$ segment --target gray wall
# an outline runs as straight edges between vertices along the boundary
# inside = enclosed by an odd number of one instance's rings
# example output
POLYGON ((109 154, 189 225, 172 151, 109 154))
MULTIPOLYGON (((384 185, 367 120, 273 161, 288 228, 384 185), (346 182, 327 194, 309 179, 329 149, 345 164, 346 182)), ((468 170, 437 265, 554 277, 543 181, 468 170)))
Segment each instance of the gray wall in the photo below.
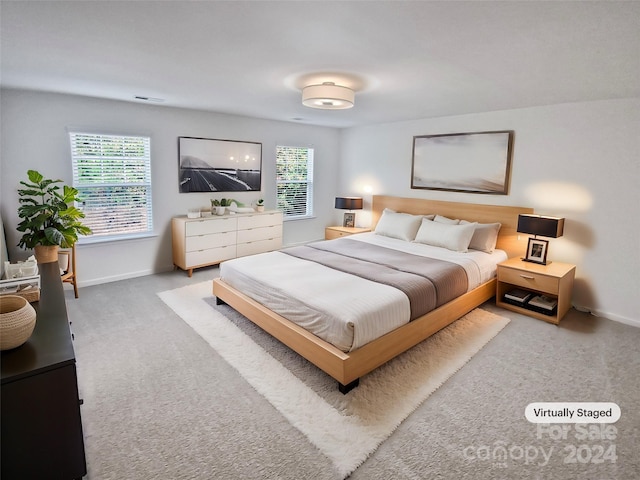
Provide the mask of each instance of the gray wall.
MULTIPOLYGON (((531 206, 539 213, 566 216, 565 236, 550 241, 549 258, 577 264, 577 276, 573 304, 612 319, 639 325, 640 298, 638 294, 640 263, 640 221, 636 211, 640 202, 640 98, 569 104, 386 124, 341 130, 173 108, 17 90, 1 90, 1 115, 0 212, 6 228, 10 257, 15 261, 28 253, 17 249, 17 185, 30 167, 71 182, 67 127, 89 128, 105 132, 149 134, 152 140, 155 238, 80 246, 80 285, 96 284, 171 269, 170 217, 185 214, 188 208, 209 205, 210 194, 179 194, 177 180, 177 137, 184 135, 263 142, 263 193, 238 195, 238 200, 249 202, 263 195, 269 208, 275 207, 275 145, 280 144, 308 145, 315 147, 315 219, 286 222, 284 244, 295 244, 323 237, 323 227, 341 222, 341 212, 333 209, 334 195, 364 194, 367 207, 370 198, 364 187, 371 187, 372 193, 479 203, 531 206), (515 137, 510 194, 506 196, 484 195, 410 189, 412 137, 418 135, 494 130, 515 129, 515 137)), ((367 226, 370 218, 367 210, 357 213, 357 224, 367 226)))
MULTIPOLYGON (((343 130, 340 169, 340 191, 363 195, 365 186, 371 186, 373 193, 452 201, 527 206, 533 207, 537 213, 566 217, 564 237, 550 240, 549 255, 551 260, 564 261, 577 265, 574 305, 588 309, 600 315, 640 326, 640 275, 640 221, 637 212, 640 201, 640 98, 579 103, 402 122, 343 130), (419 135, 497 130, 515 130, 510 194, 506 196, 473 194, 410 189, 410 178, 413 135, 419 135)), ((361 213, 357 218, 363 226, 368 222, 367 214, 361 213)))
POLYGON ((18 202, 16 190, 20 180, 26 180, 27 169, 37 169, 47 177, 60 178, 71 185, 72 179, 68 134, 68 128, 88 129, 104 133, 146 134, 151 137, 154 224, 156 237, 78 246, 79 285, 86 286, 172 269, 170 222, 173 216, 186 214, 188 208, 209 206, 211 198, 226 195, 198 193, 178 194, 178 179, 177 136, 189 136, 262 142, 263 153, 262 192, 233 194, 239 201, 249 203, 263 196, 267 209, 276 207, 275 177, 275 145, 312 146, 315 150, 315 218, 285 222, 284 241, 287 245, 324 237, 324 226, 333 223, 336 169, 339 157, 339 130, 198 111, 105 100, 85 97, 6 89, 1 91, 1 215, 5 225, 10 258, 14 261, 25 258, 29 253, 16 248, 20 233, 16 231, 18 202))

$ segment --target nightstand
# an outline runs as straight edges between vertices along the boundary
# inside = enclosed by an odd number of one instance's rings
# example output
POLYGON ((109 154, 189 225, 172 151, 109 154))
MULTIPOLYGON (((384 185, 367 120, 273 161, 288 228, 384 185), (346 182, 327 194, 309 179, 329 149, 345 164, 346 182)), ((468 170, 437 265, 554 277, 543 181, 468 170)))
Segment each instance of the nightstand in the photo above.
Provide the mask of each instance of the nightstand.
POLYGON ((370 230, 369 228, 349 227, 335 226, 325 227, 325 239, 328 240, 351 235, 353 234, 369 232, 370 230))
POLYGON ((553 262, 547 265, 543 265, 524 261, 519 258, 513 258, 497 265, 497 280, 496 303, 499 307, 510 310, 552 323, 557 324, 571 307, 571 299, 576 267, 574 265, 558 262, 553 262), (505 301, 504 294, 515 289, 523 290, 538 295, 542 295, 557 299, 557 308, 550 313, 543 313, 526 304, 522 306, 512 304, 505 301))

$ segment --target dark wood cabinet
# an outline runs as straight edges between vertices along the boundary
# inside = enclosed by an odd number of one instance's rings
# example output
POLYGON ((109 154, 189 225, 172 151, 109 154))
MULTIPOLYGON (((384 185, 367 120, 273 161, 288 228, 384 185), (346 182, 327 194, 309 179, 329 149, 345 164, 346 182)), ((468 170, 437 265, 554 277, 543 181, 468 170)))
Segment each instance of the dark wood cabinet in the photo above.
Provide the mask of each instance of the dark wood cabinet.
POLYGON ((57 262, 39 265, 42 283, 40 301, 33 304, 37 312, 36 326, 30 339, 23 346, 1 353, 1 476, 2 480, 21 479, 77 479, 86 475, 86 464, 74 352, 67 314, 64 293, 57 262))

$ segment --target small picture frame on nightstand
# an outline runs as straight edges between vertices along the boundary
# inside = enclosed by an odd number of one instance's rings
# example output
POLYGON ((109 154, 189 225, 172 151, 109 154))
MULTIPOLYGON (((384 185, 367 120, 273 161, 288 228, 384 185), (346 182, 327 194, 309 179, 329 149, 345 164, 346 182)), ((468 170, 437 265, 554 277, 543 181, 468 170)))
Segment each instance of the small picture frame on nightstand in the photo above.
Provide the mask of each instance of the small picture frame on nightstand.
POLYGON ((344 214, 343 228, 344 227, 351 227, 351 228, 355 227, 355 213, 351 212, 348 212, 344 214))
POLYGON ((523 260, 530 262, 546 265, 547 254, 548 246, 549 241, 535 238, 529 238, 526 257, 523 260))

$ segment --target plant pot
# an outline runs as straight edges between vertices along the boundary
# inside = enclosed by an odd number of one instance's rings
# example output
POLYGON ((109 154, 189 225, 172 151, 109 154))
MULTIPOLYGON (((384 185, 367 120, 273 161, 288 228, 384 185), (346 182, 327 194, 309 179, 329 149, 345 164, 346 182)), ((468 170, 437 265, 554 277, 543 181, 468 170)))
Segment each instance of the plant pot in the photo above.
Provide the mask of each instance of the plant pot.
POLYGON ((59 246, 55 245, 51 246, 37 245, 34 249, 37 262, 39 264, 54 262, 58 261, 58 254, 59 246))
POLYGON ((7 350, 19 347, 27 341, 33 332, 36 321, 36 312, 29 302, 23 297, 15 295, 4 295, 0 297, 0 350, 7 350))
POLYGON ((259 212, 263 212, 265 208, 264 205, 257 205, 256 207, 256 211, 259 212))
POLYGON ((220 206, 216 206, 215 209, 216 215, 217 215, 221 216, 225 214, 226 207, 220 206))
POLYGON ((69 267, 69 252, 67 251, 59 251, 58 254, 58 261, 59 267, 62 272, 67 272, 69 267))

